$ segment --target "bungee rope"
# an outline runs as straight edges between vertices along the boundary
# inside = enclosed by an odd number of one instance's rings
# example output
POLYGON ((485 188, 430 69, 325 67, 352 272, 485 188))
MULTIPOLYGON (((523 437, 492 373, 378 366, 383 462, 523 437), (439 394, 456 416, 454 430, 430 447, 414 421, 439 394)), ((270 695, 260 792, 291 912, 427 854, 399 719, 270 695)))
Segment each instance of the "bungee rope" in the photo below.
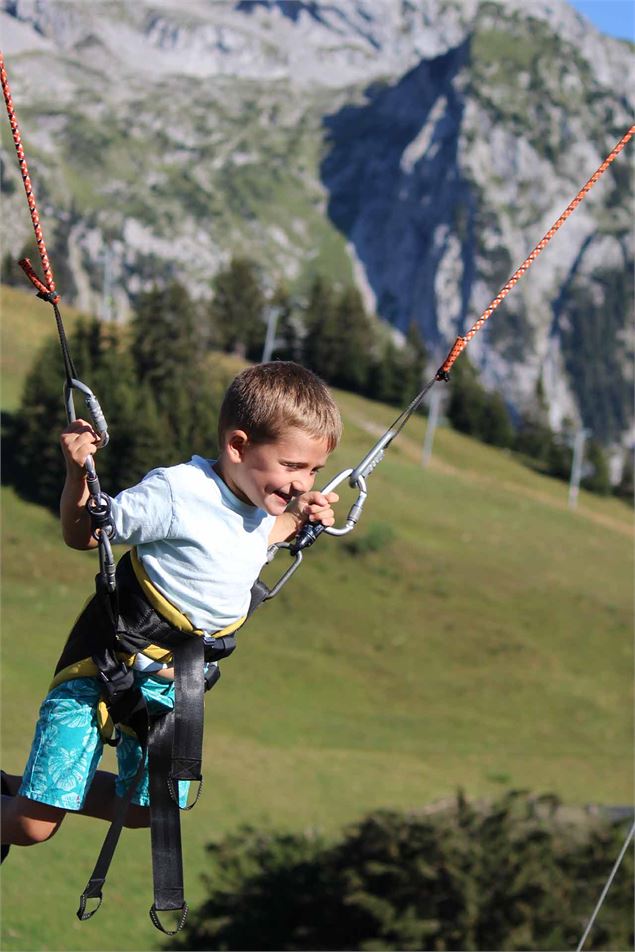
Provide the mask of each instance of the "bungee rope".
POLYGON ((9 85, 2 52, 0 52, 0 77, 13 139, 16 150, 19 166, 23 181, 37 245, 45 278, 45 285, 41 282, 33 270, 28 259, 24 259, 25 265, 20 262, 30 280, 38 290, 38 296, 55 304, 59 300, 45 244, 34 194, 19 129, 9 85))
MULTIPOLYGON (((337 536, 345 535, 357 526, 368 494, 366 479, 383 458, 385 451, 423 401, 436 382, 449 380, 450 370, 462 352, 615 159, 635 133, 634 124, 623 136, 555 222, 512 275, 465 335, 457 337, 447 356, 435 374, 396 419, 361 461, 353 468, 345 469, 331 480, 321 492, 327 493, 346 480, 359 492, 343 527, 326 527, 320 523, 307 523, 293 542, 280 543, 269 548, 268 561, 272 560, 280 548, 288 548, 295 561, 271 589, 258 582, 261 588, 258 604, 274 597, 297 569, 303 559, 303 550, 313 544, 322 532, 337 536)), ((44 283, 36 274, 28 257, 18 262, 40 298, 52 304, 65 367, 64 398, 68 423, 76 419, 73 398, 73 389, 82 392, 102 448, 109 440, 106 420, 97 399, 89 388, 77 378, 58 304, 60 300, 47 251, 9 85, 3 55, 0 50, 0 78, 8 116, 44 276, 44 283)), ((109 540, 113 531, 110 519, 110 499, 101 490, 93 459, 90 455, 85 462, 90 497, 87 505, 95 537, 99 544, 100 578, 106 592, 112 594, 115 590, 115 564, 109 540)), ((603 903, 635 831, 633 823, 576 951, 581 951, 603 903)), ((184 916, 174 933, 179 931, 184 921, 184 916)), ((166 930, 152 918, 159 929, 166 930)))
POLYGON ((456 359, 462 351, 482 327, 491 315, 524 274, 560 228, 582 201, 593 186, 609 167, 635 133, 635 124, 622 137, 599 167, 582 187, 568 206, 509 279, 464 337, 459 336, 456 340, 444 362, 437 373, 436 379, 445 379, 456 359))
MULTIPOLYGON (((28 258, 20 259, 19 264, 29 280, 36 289, 38 297, 52 305, 63 359, 65 372, 64 399, 67 419, 69 423, 77 420, 72 391, 78 391, 82 393, 95 430, 99 436, 99 447, 107 446, 109 438, 107 422, 97 399, 89 387, 78 378, 72 359, 59 306, 60 296, 56 289, 53 273, 47 251, 34 192, 29 172, 2 52, 0 50, 0 78, 8 116, 44 276, 44 283, 40 280, 28 258)), ((110 518, 110 499, 101 489, 93 458, 89 455, 84 463, 89 497, 87 507, 91 520, 93 535, 98 543, 100 566, 100 578, 107 592, 115 593, 115 563, 110 542, 113 530, 110 518)))

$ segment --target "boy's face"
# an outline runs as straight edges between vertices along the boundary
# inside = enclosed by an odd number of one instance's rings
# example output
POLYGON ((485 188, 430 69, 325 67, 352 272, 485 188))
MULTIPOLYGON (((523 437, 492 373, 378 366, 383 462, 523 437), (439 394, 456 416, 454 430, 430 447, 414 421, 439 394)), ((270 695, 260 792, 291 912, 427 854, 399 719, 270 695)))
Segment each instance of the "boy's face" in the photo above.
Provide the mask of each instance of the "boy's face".
POLYGON ((329 454, 327 439, 313 437, 304 431, 294 427, 287 430, 273 443, 251 443, 244 431, 233 431, 228 437, 226 452, 230 465, 222 468, 222 474, 230 489, 241 499, 265 510, 268 514, 277 516, 282 514, 292 499, 310 490, 320 469, 324 466, 329 454))

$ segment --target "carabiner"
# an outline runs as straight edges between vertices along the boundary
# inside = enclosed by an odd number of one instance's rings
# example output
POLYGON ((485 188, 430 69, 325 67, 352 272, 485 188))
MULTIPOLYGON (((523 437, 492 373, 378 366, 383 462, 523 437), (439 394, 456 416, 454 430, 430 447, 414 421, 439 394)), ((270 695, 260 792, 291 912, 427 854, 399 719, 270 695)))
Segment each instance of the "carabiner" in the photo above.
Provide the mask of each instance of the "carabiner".
POLYGON ((74 389, 82 393, 94 427, 99 436, 98 447, 103 448, 108 444, 109 438, 106 419, 96 397, 87 385, 76 378, 72 378, 64 384, 64 399, 68 423, 74 422, 77 418, 74 405, 73 394, 74 389))

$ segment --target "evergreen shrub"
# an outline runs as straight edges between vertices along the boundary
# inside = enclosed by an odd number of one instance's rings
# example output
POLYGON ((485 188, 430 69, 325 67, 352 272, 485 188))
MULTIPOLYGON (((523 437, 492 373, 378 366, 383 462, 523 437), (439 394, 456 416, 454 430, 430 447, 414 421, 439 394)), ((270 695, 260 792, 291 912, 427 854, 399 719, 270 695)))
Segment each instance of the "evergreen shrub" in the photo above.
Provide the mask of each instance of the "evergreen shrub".
MULTIPOLYGON (((624 840, 626 826, 584 815, 574 822, 551 796, 535 797, 512 791, 493 804, 468 803, 461 793, 452 804, 416 813, 377 811, 346 829, 336 843, 312 832, 292 834, 243 829, 208 847, 209 871, 204 878, 209 898, 192 913, 185 929, 170 947, 179 949, 260 950, 558 950, 576 948, 624 840)), ((586 946, 590 949, 632 949, 632 912, 633 852, 626 855, 586 946)))

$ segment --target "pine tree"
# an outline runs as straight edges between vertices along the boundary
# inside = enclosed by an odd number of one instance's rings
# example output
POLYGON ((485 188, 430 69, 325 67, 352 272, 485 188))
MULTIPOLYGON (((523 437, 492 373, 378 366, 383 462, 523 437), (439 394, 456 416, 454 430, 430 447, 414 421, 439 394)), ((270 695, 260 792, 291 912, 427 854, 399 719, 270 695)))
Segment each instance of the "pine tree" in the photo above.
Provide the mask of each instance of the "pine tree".
POLYGON ((554 435, 549 424, 548 412, 542 380, 538 377, 533 403, 520 419, 514 442, 514 448, 520 453, 528 457, 542 466, 546 466, 550 455, 554 435))
POLYGON ((303 363, 328 382, 332 381, 339 364, 339 336, 336 297, 333 290, 322 277, 318 276, 314 280, 310 290, 305 319, 307 329, 303 351, 303 363))
POLYGON ((303 322, 294 312, 292 302, 288 288, 284 283, 280 282, 276 287, 270 301, 269 306, 276 309, 277 313, 276 336, 276 344, 272 355, 281 360, 301 361, 302 357, 302 341, 303 337, 302 330, 303 322))
POLYGON ((201 344, 195 307, 185 288, 176 281, 164 288, 157 287, 139 296, 131 323, 132 338, 131 351, 139 380, 148 384, 155 393, 159 405, 170 406, 175 390, 193 373, 201 356, 201 344))
POLYGON ((117 407, 111 407, 114 413, 111 439, 107 450, 97 458, 102 484, 112 494, 136 484, 153 468, 181 461, 174 453, 170 428, 166 418, 159 410, 153 394, 147 383, 140 383, 134 388, 121 389, 117 407))
MULTIPOLYGON (((68 342, 77 373, 99 400, 108 424, 110 443, 97 453, 95 462, 102 489, 111 495, 139 481, 152 467, 180 462, 195 453, 212 457, 216 448, 216 417, 227 380, 227 371, 211 369, 208 357, 197 348, 194 332, 195 313, 179 286, 143 295, 133 323, 131 347, 126 347, 127 336, 118 328, 95 321, 79 321, 68 342), (185 317, 180 323, 173 320, 176 312, 185 317)), ((64 374, 57 340, 50 340, 37 355, 26 381, 21 407, 10 427, 3 423, 11 449, 11 477, 19 491, 27 498, 57 510, 65 470, 58 437, 67 422, 61 393, 64 374)), ((75 413, 78 418, 89 419, 81 393, 74 392, 75 413)))
POLYGON ((265 299, 259 280, 255 263, 247 258, 240 257, 232 259, 228 268, 219 272, 212 282, 213 298, 209 311, 209 317, 220 347, 226 351, 235 353, 254 359, 259 359, 262 352, 266 328, 264 317, 265 313, 265 299))
POLYGON ((570 478, 573 454, 572 448, 566 434, 554 435, 548 447, 546 463, 548 474, 555 477, 566 481, 570 478))
POLYGON ((508 410, 500 394, 489 392, 480 384, 477 371, 463 354, 455 365, 451 377, 451 394, 447 412, 448 418, 454 428, 496 446, 509 447, 514 444, 514 433, 508 410))
POLYGON ((35 269, 36 273, 40 273, 41 263, 38 247, 33 235, 23 246, 17 255, 8 250, 3 257, 0 272, 0 278, 3 284, 20 288, 25 290, 32 287, 29 283, 28 278, 18 263, 21 259, 28 258, 35 269))
POLYGON ((610 475, 606 456, 599 442, 594 439, 590 439, 587 444, 585 455, 587 463, 591 469, 591 473, 583 478, 581 485, 586 489, 600 495, 609 495, 611 491, 610 475))
POLYGON ((62 385, 64 377, 58 341, 51 339, 46 342, 35 356, 34 361, 25 381, 20 407, 15 418, 15 424, 11 435, 13 472, 16 490, 25 498, 53 509, 57 508, 64 479, 64 465, 59 443, 59 435, 67 422, 62 397, 62 385))
POLYGON ((633 449, 625 451, 620 481, 615 489, 615 494, 633 505, 635 501, 635 489, 633 449))
POLYGON ((389 336, 380 347, 379 355, 371 360, 368 375, 366 392, 372 398, 378 401, 400 406, 403 402, 403 388, 402 365, 398 348, 389 336))
POLYGON ((408 403, 422 389, 428 356, 419 326, 415 321, 411 321, 407 331, 403 356, 403 368, 402 372, 403 386, 403 402, 408 403))
POLYGON ((508 410, 502 396, 497 392, 488 394, 484 402, 481 426, 481 437, 486 443, 500 447, 507 448, 513 445, 515 436, 508 410))
POLYGON ((341 388, 363 393, 366 388, 371 358, 371 349, 373 338, 370 321, 365 311, 361 296, 356 288, 350 287, 343 291, 336 304, 333 323, 335 344, 333 358, 333 365, 330 381, 341 388))
POLYGON ((447 416, 452 426, 459 431, 475 437, 480 437, 482 433, 485 408, 485 392, 479 382, 476 370, 464 353, 454 366, 450 379, 450 397, 447 410, 447 416))

